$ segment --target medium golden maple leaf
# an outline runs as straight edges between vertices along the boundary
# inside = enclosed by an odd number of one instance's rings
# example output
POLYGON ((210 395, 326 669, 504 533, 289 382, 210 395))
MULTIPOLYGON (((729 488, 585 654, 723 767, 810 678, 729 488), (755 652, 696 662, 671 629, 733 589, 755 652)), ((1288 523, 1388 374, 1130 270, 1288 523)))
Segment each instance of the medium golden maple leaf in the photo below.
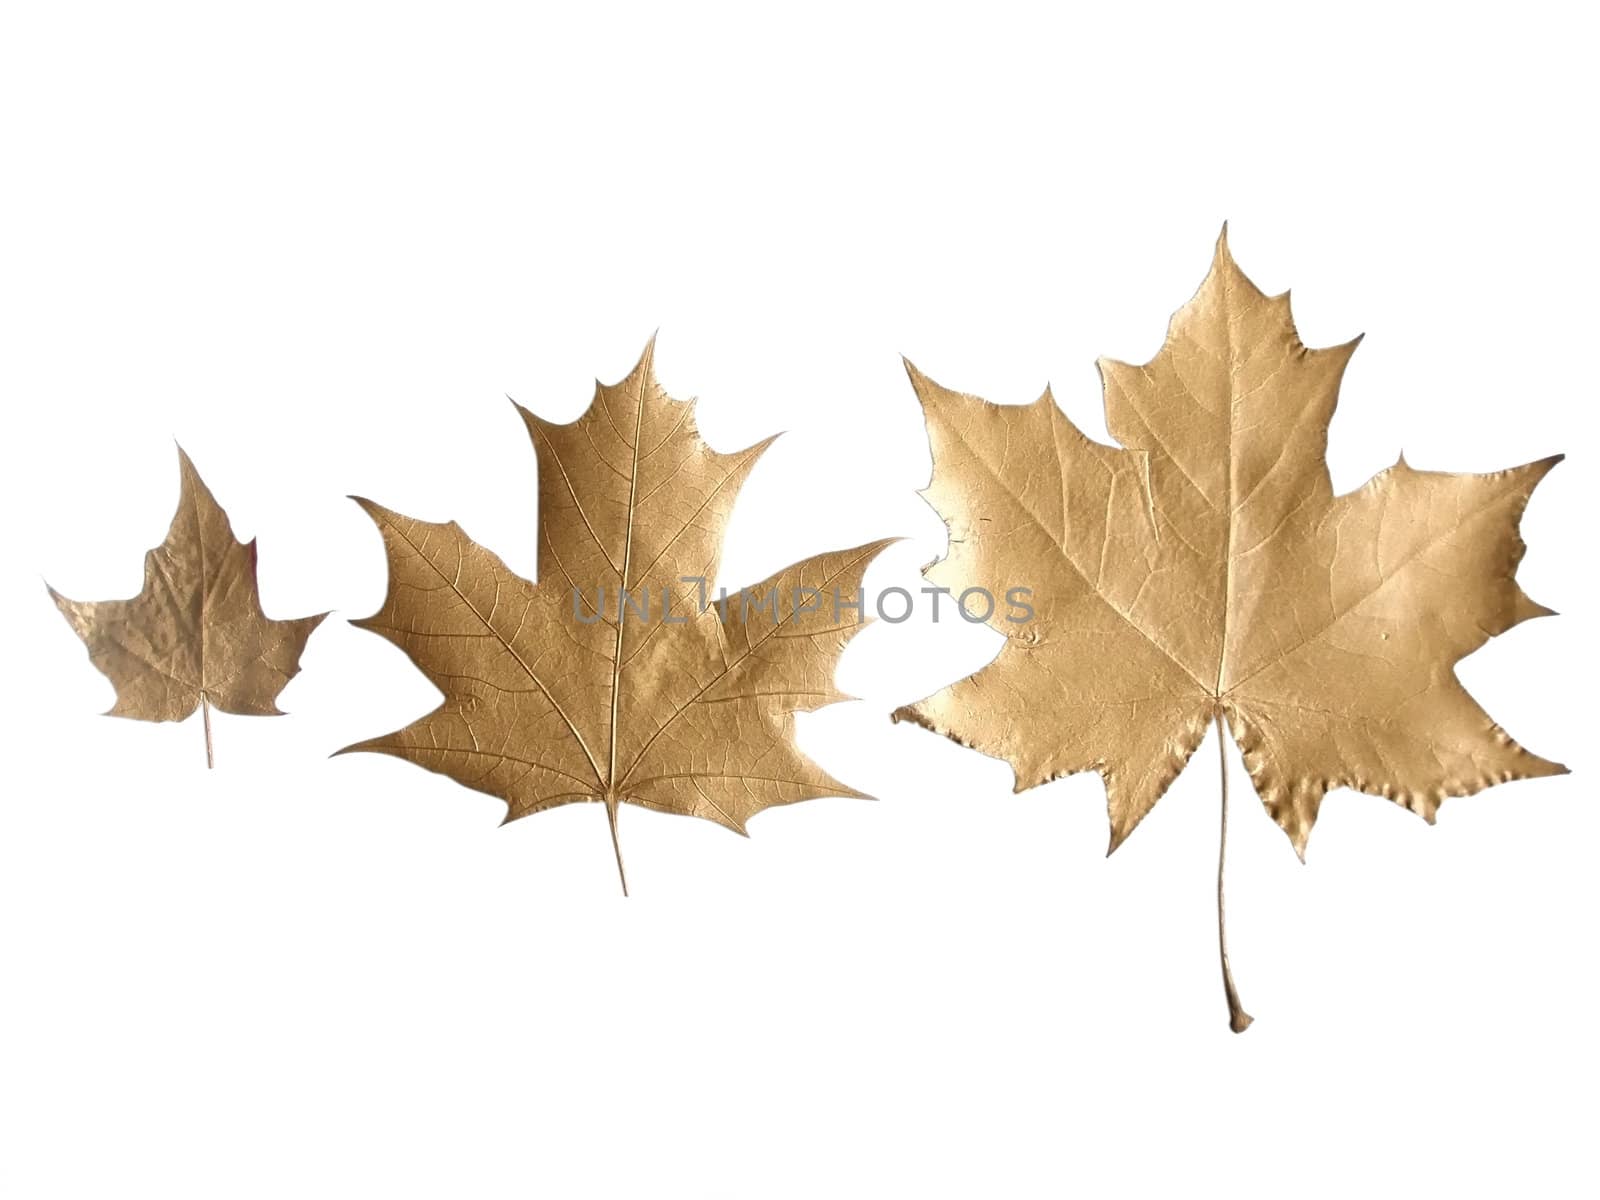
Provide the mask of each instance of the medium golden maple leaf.
POLYGON ((615 386, 599 385, 588 411, 573 424, 554 425, 517 406, 536 449, 539 487, 539 584, 522 579, 455 525, 422 523, 360 499, 382 533, 391 569, 389 594, 377 615, 355 623, 397 644, 447 697, 438 708, 399 731, 348 748, 392 754, 507 801, 507 821, 570 802, 598 801, 605 804, 620 872, 615 822, 619 803, 709 819, 738 832, 763 808, 824 796, 861 796, 806 759, 793 744, 793 713, 848 699, 832 682, 837 658, 863 620, 859 590, 866 567, 887 541, 806 558, 720 604, 707 595, 718 575, 721 541, 739 487, 772 439, 733 454, 715 453, 698 437, 691 402, 672 401, 654 378, 653 340, 632 372, 615 386))
MULTIPOLYGON (((1522 620, 1547 613, 1513 581, 1524 548, 1517 525, 1531 492, 1560 456, 1484 475, 1423 472, 1400 461, 1352 493, 1335 497, 1324 457, 1341 375, 1358 341, 1316 351, 1301 345, 1286 296, 1264 296, 1234 264, 1223 231, 1211 270, 1194 298, 1173 316, 1164 346, 1148 365, 1100 362, 1108 426, 1121 448, 1091 442, 1062 414, 1048 391, 1032 405, 1003 407, 947 390, 906 364, 925 411, 935 468, 926 496, 950 526, 950 553, 927 572, 930 582, 953 589, 1031 587, 1035 620, 1019 625, 997 613, 990 623, 1008 638, 995 661, 972 676, 894 714, 1011 763, 1018 791, 1089 768, 1105 779, 1114 851, 1152 808, 1201 742, 1209 722, 1227 720, 1264 806, 1302 856, 1325 791, 1342 785, 1389 798, 1432 821, 1441 800, 1504 781, 1565 771, 1515 743, 1462 688, 1452 664, 1522 620)), ((1235 1028, 1248 1023, 1227 980, 1235 1028)))
POLYGON ((299 668, 299 659, 308 638, 326 614, 284 621, 267 618, 261 609, 257 585, 255 540, 243 545, 234 538, 227 517, 180 448, 180 499, 165 541, 146 555, 143 590, 133 599, 95 602, 71 601, 50 588, 55 603, 88 648, 92 663, 112 681, 118 697, 108 714, 153 721, 180 721, 202 707, 208 765, 213 763, 209 708, 245 715, 282 715, 274 701, 299 668))

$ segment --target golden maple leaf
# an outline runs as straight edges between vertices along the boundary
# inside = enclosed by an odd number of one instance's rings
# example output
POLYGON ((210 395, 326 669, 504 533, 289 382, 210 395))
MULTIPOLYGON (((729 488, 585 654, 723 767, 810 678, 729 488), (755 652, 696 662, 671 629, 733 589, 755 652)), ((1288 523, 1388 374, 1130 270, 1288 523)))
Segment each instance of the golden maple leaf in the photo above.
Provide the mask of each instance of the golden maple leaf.
POLYGON ((118 696, 108 714, 153 721, 180 721, 202 707, 208 765, 214 765, 209 708, 245 715, 282 715, 275 702, 286 683, 299 671, 299 659, 309 636, 327 614, 283 621, 267 618, 261 609, 257 585, 255 540, 243 545, 234 538, 225 514, 180 447, 180 494, 178 507, 164 542, 146 554, 142 592, 130 600, 83 602, 71 600, 50 589, 53 600, 89 650, 91 660, 114 684, 118 696))
MULTIPOLYGON (((1325 791, 1342 785, 1389 798, 1432 821, 1441 800, 1507 780, 1561 773, 1565 768, 1525 751, 1494 723, 1457 681, 1452 664, 1520 621, 1549 612, 1529 599, 1512 578, 1525 549, 1517 525, 1531 492, 1560 456, 1484 475, 1422 472, 1401 460, 1352 493, 1335 497, 1325 461, 1326 439, 1342 373, 1358 341, 1316 351, 1301 345, 1286 294, 1268 298, 1236 267, 1223 231, 1210 271, 1195 297, 1173 316, 1162 350, 1145 366, 1100 361, 1108 428, 1122 448, 1091 442, 1062 414, 1048 390, 1032 405, 1003 407, 947 390, 906 364, 925 411, 935 468, 926 496, 950 526, 950 551, 927 572, 930 582, 953 589, 1032 587, 1035 620, 1017 625, 998 612, 989 623, 1008 637, 996 660, 974 675, 894 714, 1010 763, 1018 791, 1089 768, 1104 777, 1114 851, 1152 808, 1201 742, 1209 722, 1227 720, 1264 806, 1302 856, 1325 791)), ((1235 1029, 1249 1023, 1226 978, 1235 1029)))
POLYGON ((507 801, 507 822, 568 802, 598 801, 605 804, 624 893, 627 886, 615 827, 619 803, 710 819, 742 834, 750 817, 768 807, 823 796, 865 797, 833 779, 793 746, 793 713, 848 699, 832 682, 838 654, 863 622, 859 590, 866 567, 887 541, 806 558, 720 604, 707 594, 718 573, 721 540, 740 486, 771 439, 733 454, 714 453, 697 435, 691 402, 672 401, 653 376, 653 339, 633 371, 615 386, 598 385, 589 410, 572 424, 554 425, 517 406, 534 444, 538 465, 539 584, 522 579, 454 524, 426 524, 359 499, 382 533, 391 569, 390 591, 377 615, 355 623, 397 644, 447 697, 438 708, 399 731, 348 748, 392 754, 507 801))

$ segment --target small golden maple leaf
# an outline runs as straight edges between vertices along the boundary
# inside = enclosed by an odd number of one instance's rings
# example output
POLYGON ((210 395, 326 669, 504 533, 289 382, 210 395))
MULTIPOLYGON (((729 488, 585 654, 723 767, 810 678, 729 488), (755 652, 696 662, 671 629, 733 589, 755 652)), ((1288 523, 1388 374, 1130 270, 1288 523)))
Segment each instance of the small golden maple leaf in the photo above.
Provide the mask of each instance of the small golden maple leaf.
POLYGON ((706 818, 743 834, 749 817, 768 807, 823 796, 861 796, 806 759, 793 744, 793 713, 848 699, 832 682, 837 658, 863 620, 859 591, 865 568, 887 541, 806 558, 720 604, 706 594, 717 577, 723 533, 740 486, 771 439, 730 455, 713 452, 696 433, 692 402, 672 401, 653 376, 653 338, 633 371, 617 385, 600 385, 586 413, 572 424, 554 425, 517 406, 534 444, 538 465, 539 584, 522 579, 454 524, 426 524, 358 499, 382 532, 391 570, 389 593, 377 615, 355 623, 397 644, 447 697, 438 708, 399 731, 347 748, 392 754, 507 801, 507 822, 562 804, 597 800, 606 807, 624 893, 627 885, 615 832, 619 803, 706 818))
POLYGON ((280 621, 264 616, 257 588, 255 540, 243 545, 234 538, 226 516, 180 447, 180 494, 178 507, 164 542, 146 554, 143 590, 131 600, 77 602, 49 589, 56 605, 86 645, 92 662, 115 686, 117 697, 108 714, 152 721, 180 721, 202 707, 208 765, 213 764, 209 708, 242 715, 282 715, 274 701, 299 668, 299 659, 309 636, 327 614, 280 621))
MULTIPOLYGON (((1108 426, 1120 448, 1086 439, 1045 393, 1030 406, 1000 406, 947 390, 906 364, 925 411, 935 467, 926 496, 950 527, 950 551, 927 572, 930 582, 953 589, 1032 587, 1035 620, 1016 625, 997 614, 990 623, 1009 638, 994 662, 968 678, 894 714, 1010 763, 1018 791, 1079 770, 1098 770, 1107 790, 1112 851, 1126 839, 1185 765, 1212 719, 1231 728, 1258 794, 1302 857, 1325 792, 1339 785, 1385 796, 1433 821, 1441 800, 1507 780, 1561 773, 1565 768, 1525 751, 1493 722, 1457 681, 1452 664, 1520 621, 1547 613, 1513 581, 1524 547, 1517 526, 1531 492, 1560 456, 1481 476, 1417 471, 1401 460, 1352 493, 1335 497, 1325 460, 1327 431, 1343 371, 1359 339, 1328 349, 1306 349, 1293 326, 1287 294, 1268 298, 1241 272, 1228 251, 1225 228, 1210 271, 1195 297, 1173 316, 1162 350, 1145 366, 1100 361, 1108 426)), ((1236 1029, 1248 1023, 1227 981, 1236 1029)))

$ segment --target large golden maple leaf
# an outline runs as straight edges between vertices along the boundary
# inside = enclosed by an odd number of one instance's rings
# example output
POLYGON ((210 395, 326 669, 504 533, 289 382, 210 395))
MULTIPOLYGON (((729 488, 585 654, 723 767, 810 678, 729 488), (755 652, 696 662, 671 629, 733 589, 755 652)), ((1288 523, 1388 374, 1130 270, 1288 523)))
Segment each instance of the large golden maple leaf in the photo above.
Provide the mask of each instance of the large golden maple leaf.
POLYGON ((793 742, 793 713, 850 698, 833 685, 837 657, 863 621, 860 580, 884 541, 807 558, 719 603, 709 593, 718 576, 721 540, 739 488, 772 439, 732 454, 715 453, 698 437, 691 402, 672 401, 653 376, 653 340, 632 372, 617 385, 598 385, 590 408, 573 424, 554 425, 517 406, 538 455, 539 583, 523 580, 453 523, 426 524, 360 499, 381 530, 390 565, 389 594, 377 615, 355 623, 395 642, 446 696, 438 708, 397 732, 348 748, 395 755, 507 801, 507 822, 559 805, 587 801, 605 804, 615 848, 619 804, 703 817, 743 834, 749 817, 768 807, 823 796, 860 796, 799 753, 793 742))
MULTIPOLYGON (((1416 471, 1402 459, 1350 494, 1334 495, 1324 455, 1342 373, 1359 340, 1316 351, 1301 345, 1286 296, 1263 295, 1233 262, 1223 232, 1209 273, 1194 298, 1173 316, 1162 350, 1145 366, 1100 362, 1108 427, 1120 448, 1090 441, 1067 419, 1047 391, 1030 406, 999 406, 946 389, 906 364, 925 411, 935 468, 926 496, 950 527, 950 553, 927 572, 930 582, 953 589, 1031 587, 1035 620, 1019 625, 998 612, 990 623, 1008 638, 995 661, 974 675, 894 714, 1010 763, 1019 791, 1076 771, 1096 769, 1106 784, 1113 850, 1126 839, 1186 764, 1212 720, 1229 725, 1263 804, 1302 856, 1326 791, 1342 785, 1389 798, 1432 821, 1442 800, 1504 781, 1565 771, 1513 742, 1460 685, 1452 664, 1522 620, 1546 613, 1513 580, 1524 549, 1517 525, 1531 492, 1560 456, 1486 475, 1416 471)), ((1228 984, 1236 1028, 1248 1023, 1228 984)))

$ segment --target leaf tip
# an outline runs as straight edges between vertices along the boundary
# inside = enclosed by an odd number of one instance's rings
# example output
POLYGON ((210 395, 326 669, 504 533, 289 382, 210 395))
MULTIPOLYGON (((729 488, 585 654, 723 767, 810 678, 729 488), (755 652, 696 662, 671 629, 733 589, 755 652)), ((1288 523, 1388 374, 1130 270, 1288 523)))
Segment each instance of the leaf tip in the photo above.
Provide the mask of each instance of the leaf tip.
POLYGON ((1565 453, 1556 453, 1535 461, 1532 465, 1536 478, 1536 482, 1541 479, 1563 461, 1566 457, 1565 453))
POLYGON ((191 482, 199 484, 201 490, 206 490, 206 486, 201 478, 193 459, 178 441, 174 439, 174 447, 177 453, 181 479, 186 488, 191 482))
POLYGON ((385 516, 392 515, 384 506, 369 498, 358 495, 352 494, 347 497, 355 503, 376 523, 380 523, 385 516))
POLYGON ((902 354, 901 359, 903 367, 914 388, 920 393, 931 381, 910 358, 902 354))
POLYGON ((1214 254, 1214 266, 1225 266, 1234 262, 1229 244, 1229 221, 1223 220, 1215 245, 1214 254))
POLYGON ((653 377, 653 362, 659 331, 659 326, 650 335, 635 366, 629 375, 641 372, 648 376, 653 377))

